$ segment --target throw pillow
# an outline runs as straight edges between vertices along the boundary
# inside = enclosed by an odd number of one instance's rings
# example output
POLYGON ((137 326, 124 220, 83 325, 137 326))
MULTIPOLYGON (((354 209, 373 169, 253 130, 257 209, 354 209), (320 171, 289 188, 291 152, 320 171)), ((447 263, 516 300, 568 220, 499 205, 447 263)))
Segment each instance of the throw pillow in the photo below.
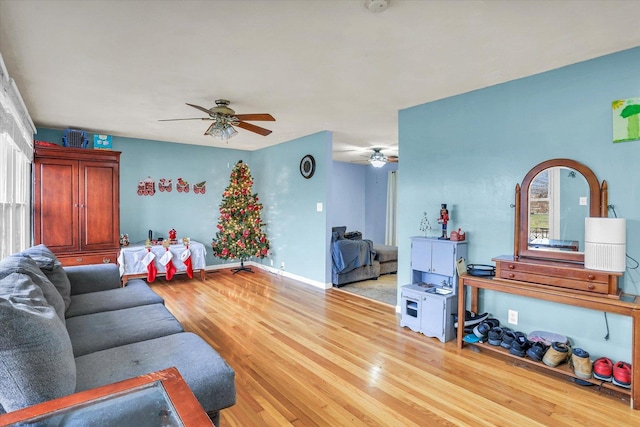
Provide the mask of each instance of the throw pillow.
POLYGON ((55 287, 37 265, 29 256, 20 254, 14 254, 0 260, 0 278, 14 272, 23 273, 30 277, 34 284, 40 287, 48 303, 53 307, 60 318, 64 322, 65 305, 61 295, 55 287))
POLYGON ((56 288, 60 294, 64 302, 66 311, 69 307, 71 300, 70 296, 71 292, 71 285, 66 272, 55 254, 44 245, 40 244, 27 249, 20 253, 27 255, 35 261, 38 266, 56 288))
POLYGON ((7 412, 74 393, 76 386, 76 368, 70 340, 66 328, 54 309, 47 301, 41 288, 37 286, 28 274, 20 272, 8 272, 0 270, 0 334, 0 405, 7 412))

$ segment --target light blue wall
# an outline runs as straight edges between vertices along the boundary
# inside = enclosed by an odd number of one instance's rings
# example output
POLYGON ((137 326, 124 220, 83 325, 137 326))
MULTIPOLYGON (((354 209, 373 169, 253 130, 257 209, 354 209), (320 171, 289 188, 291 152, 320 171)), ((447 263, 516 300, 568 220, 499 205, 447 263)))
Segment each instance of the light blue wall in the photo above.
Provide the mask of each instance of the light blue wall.
POLYGON ((348 231, 362 231, 363 237, 369 239, 369 232, 366 228, 365 223, 366 178, 367 170, 367 166, 364 165, 333 161, 332 188, 332 198, 331 202, 332 210, 332 215, 329 222, 331 226, 346 226, 348 231))
MULTIPOLYGON (((431 219, 436 218, 440 203, 448 203, 451 219, 449 229, 464 228, 469 242, 469 263, 491 263, 491 257, 513 253, 514 210, 510 207, 514 200, 514 187, 534 165, 551 158, 572 158, 589 166, 600 180, 606 179, 609 184, 609 203, 615 205, 618 216, 627 218, 627 253, 640 260, 640 181, 637 177, 640 142, 612 143, 612 100, 640 97, 640 47, 530 77, 402 110, 399 114, 399 137, 402 172, 399 181, 399 283, 409 283, 410 236, 417 234, 422 212, 427 211, 431 219)), ((631 323, 628 318, 609 314, 610 339, 605 341, 606 328, 603 313, 492 292, 483 292, 481 307, 506 323, 508 308, 519 311, 519 329, 526 332, 536 329, 555 331, 569 336, 576 346, 581 346, 591 353, 592 358, 605 355, 614 359, 630 361, 631 323)), ((638 271, 628 271, 620 284, 626 292, 639 294, 638 271)))
POLYGON ((385 240, 386 221, 388 176, 390 171, 398 170, 398 163, 387 162, 382 168, 376 168, 369 166, 366 167, 366 201, 365 218, 367 237, 375 243, 384 244, 385 240))
POLYGON ((285 270, 289 273, 325 284, 330 283, 329 243, 331 225, 327 222, 331 214, 331 177, 333 165, 331 158, 332 144, 332 134, 328 132, 321 132, 253 152, 251 168, 255 183, 254 190, 259 193, 264 206, 263 219, 267 224, 266 230, 271 243, 271 257, 274 261, 274 267, 279 268, 281 263, 285 261, 285 270), (300 161, 305 154, 313 155, 317 164, 315 174, 309 179, 305 179, 299 172, 300 161), (317 203, 322 203, 322 212, 317 211, 317 203))
POLYGON ((389 171, 398 170, 398 163, 388 163, 381 168, 373 168, 372 166, 341 162, 334 162, 332 181, 333 193, 332 203, 333 215, 329 223, 333 226, 346 225, 348 231, 361 231, 364 238, 371 240, 375 243, 385 244, 387 185, 389 171))

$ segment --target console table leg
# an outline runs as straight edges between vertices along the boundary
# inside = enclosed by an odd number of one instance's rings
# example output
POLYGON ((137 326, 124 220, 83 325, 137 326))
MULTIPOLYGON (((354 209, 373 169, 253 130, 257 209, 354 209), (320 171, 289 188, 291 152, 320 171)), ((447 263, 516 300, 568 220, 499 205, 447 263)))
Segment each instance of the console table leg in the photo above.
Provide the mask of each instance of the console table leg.
POLYGON ((634 309, 632 313, 632 357, 631 361, 632 365, 631 392, 631 405, 632 409, 640 409, 640 384, 637 383, 640 381, 640 357, 640 309, 634 309))
POLYGON ((459 279, 458 300, 458 317, 457 340, 457 348, 462 350, 463 342, 464 329, 465 311, 465 287, 462 278, 459 279))
POLYGON ((475 287, 471 287, 471 291, 470 289, 471 294, 470 309, 473 313, 479 314, 478 309, 478 304, 479 288, 475 287))

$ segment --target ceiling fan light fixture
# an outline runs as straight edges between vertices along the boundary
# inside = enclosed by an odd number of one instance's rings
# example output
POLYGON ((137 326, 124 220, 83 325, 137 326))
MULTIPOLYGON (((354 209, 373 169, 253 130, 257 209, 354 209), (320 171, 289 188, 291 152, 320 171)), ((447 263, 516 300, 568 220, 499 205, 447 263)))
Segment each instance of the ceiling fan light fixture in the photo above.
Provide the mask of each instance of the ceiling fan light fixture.
POLYGON ((238 134, 238 133, 234 127, 230 125, 227 125, 224 130, 223 132, 225 135, 226 139, 229 139, 233 137, 238 134))
POLYGON ((237 124, 238 120, 235 116, 228 116, 221 114, 215 114, 213 118, 214 122, 210 127, 205 133, 205 134, 213 137, 218 138, 226 142, 231 138, 238 134, 237 130, 231 125, 237 124))
POLYGON ((374 149, 374 152, 369 159, 370 164, 374 167, 376 168, 380 168, 384 166, 387 162, 387 160, 386 156, 382 153, 381 153, 379 149, 374 149))

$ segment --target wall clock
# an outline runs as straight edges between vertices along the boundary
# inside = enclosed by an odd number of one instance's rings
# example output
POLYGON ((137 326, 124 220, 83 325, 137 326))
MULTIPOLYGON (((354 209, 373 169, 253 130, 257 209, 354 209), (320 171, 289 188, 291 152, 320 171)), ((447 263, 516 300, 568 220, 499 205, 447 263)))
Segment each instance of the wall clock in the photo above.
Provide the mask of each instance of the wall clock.
POLYGON ((314 157, 309 154, 303 157, 300 162, 300 172, 302 176, 306 179, 310 179, 314 174, 316 165, 314 157))

